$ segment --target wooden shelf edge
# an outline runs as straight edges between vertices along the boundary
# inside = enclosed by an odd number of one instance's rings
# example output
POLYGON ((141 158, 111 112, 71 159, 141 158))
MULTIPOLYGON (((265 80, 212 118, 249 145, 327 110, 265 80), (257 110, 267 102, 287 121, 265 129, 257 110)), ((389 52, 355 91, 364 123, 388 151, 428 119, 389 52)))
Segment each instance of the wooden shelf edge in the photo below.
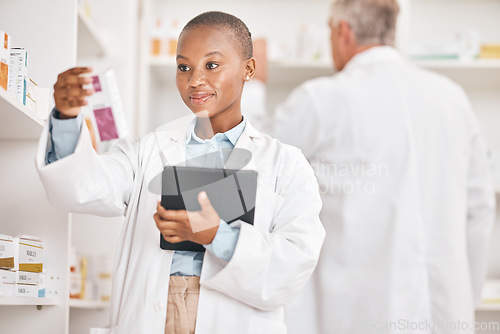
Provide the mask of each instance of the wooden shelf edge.
POLYGON ((34 297, 28 297, 6 296, 0 296, 0 306, 35 306, 39 305, 44 306, 54 306, 59 304, 58 299, 54 298, 46 297, 42 297, 38 298, 34 297))

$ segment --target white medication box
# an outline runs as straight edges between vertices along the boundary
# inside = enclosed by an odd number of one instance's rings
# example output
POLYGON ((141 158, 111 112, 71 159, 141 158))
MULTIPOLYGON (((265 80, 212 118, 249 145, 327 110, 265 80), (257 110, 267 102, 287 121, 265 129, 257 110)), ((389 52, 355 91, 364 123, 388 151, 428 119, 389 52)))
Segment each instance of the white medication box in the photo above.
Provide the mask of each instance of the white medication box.
POLYGON ((35 272, 18 271, 17 274, 17 281, 16 283, 26 284, 37 285, 39 282, 41 273, 35 272))
POLYGON ((18 284, 17 285, 17 291, 16 295, 18 296, 27 297, 38 297, 38 286, 34 285, 18 284))
POLYGON ((13 238, 12 236, 4 235, 0 234, 0 268, 14 268, 14 253, 13 238))
POLYGON ((43 252, 44 254, 43 242, 39 238, 25 235, 21 235, 13 238, 14 248, 14 262, 15 270, 30 272, 42 272, 43 268, 43 252))
POLYGON ((11 284, 13 284, 17 283, 17 272, 12 270, 8 270, 0 269, 0 282, 11 284))
POLYGON ((15 296, 16 294, 17 287, 15 283, 4 283, 0 282, 0 296, 15 296))

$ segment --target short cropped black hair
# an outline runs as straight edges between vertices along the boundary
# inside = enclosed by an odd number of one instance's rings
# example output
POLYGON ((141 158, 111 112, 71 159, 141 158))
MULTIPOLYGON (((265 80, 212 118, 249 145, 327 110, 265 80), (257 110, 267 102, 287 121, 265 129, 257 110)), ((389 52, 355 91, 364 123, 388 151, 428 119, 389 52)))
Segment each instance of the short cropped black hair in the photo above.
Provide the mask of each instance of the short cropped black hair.
POLYGON ((201 14, 189 21, 183 29, 181 33, 190 29, 202 26, 227 28, 233 36, 232 36, 239 45, 239 48, 242 56, 246 59, 253 57, 253 47, 251 34, 248 28, 242 20, 230 14, 218 11, 210 11, 201 14))

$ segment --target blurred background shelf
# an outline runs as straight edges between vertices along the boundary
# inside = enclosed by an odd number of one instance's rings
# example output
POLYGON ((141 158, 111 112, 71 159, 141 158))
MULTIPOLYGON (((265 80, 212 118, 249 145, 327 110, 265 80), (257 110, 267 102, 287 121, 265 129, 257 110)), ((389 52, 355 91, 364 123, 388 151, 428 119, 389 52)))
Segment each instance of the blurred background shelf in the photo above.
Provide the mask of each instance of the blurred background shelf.
POLYGON ((50 298, 46 297, 42 298, 28 297, 18 297, 14 296, 12 297, 0 297, 0 306, 28 306, 32 305, 36 306, 38 305, 49 306, 53 306, 58 305, 58 300, 55 298, 50 298))
POLYGON ((78 40, 77 54, 79 58, 100 57, 105 57, 109 55, 109 51, 100 31, 91 19, 89 19, 81 9, 78 9, 78 35, 77 42, 78 40))
POLYGON ((2 122, 0 122, 0 139, 37 139, 40 135, 43 129, 44 121, 10 95, 4 90, 0 88, 0 109, 2 113, 2 122))
POLYGON ((496 311, 500 312, 500 303, 482 303, 482 304, 477 307, 476 306, 476 311, 496 311))
POLYGON ((416 65, 430 69, 491 69, 500 70, 500 59, 479 59, 471 61, 463 61, 456 59, 458 60, 415 60, 413 61, 416 65))

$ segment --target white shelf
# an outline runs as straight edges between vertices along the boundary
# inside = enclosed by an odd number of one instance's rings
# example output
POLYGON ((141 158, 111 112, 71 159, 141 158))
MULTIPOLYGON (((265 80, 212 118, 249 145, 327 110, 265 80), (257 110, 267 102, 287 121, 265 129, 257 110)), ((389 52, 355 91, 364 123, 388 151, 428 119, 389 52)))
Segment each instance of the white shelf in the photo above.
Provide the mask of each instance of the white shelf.
POLYGON ((33 297, 19 297, 13 296, 11 297, 0 297, 0 305, 5 306, 28 306, 32 305, 35 306, 39 305, 48 306, 53 306, 58 304, 58 300, 55 298, 43 297, 39 298, 33 297))
POLYGON ((91 20, 85 15, 80 8, 78 11, 78 43, 77 52, 79 58, 104 57, 109 54, 108 49, 105 42, 102 38, 99 30, 91 20))
POLYGON ((98 300, 73 299, 70 299, 69 305, 71 308, 86 309, 104 309, 109 308, 110 303, 98 300))
POLYGON ((496 311, 500 312, 500 303, 482 303, 482 304, 477 307, 476 306, 476 311, 496 311))
POLYGON ((0 109, 2 116, 2 120, 0 123, 0 139, 38 139, 43 129, 44 121, 36 115, 25 106, 18 102, 14 97, 10 95, 4 90, 0 88, 0 109))
POLYGON ((414 60, 413 63, 420 66, 430 69, 500 69, 500 59, 479 59, 471 61, 449 60, 414 60))

